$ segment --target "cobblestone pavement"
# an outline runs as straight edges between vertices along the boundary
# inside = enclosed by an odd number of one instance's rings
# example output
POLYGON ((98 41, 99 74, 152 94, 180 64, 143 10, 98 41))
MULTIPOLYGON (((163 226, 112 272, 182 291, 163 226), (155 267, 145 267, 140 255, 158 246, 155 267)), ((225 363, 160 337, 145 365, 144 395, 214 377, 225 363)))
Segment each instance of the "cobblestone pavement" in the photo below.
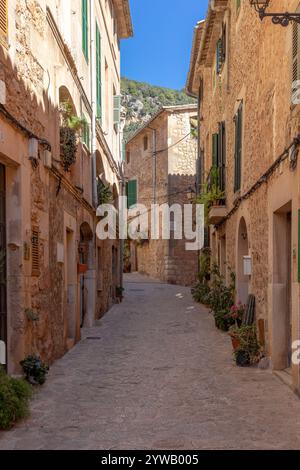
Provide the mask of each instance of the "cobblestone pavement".
POLYGON ((117 305, 101 320, 100 325, 86 332, 86 338, 52 367, 47 383, 37 394, 32 404, 32 417, 10 432, 0 433, 0 449, 229 449, 300 449, 300 400, 270 372, 256 369, 239 369, 233 363, 229 338, 215 329, 212 318, 203 308, 192 302, 189 289, 152 282, 148 279, 133 275, 127 279, 126 299, 122 305, 117 305))

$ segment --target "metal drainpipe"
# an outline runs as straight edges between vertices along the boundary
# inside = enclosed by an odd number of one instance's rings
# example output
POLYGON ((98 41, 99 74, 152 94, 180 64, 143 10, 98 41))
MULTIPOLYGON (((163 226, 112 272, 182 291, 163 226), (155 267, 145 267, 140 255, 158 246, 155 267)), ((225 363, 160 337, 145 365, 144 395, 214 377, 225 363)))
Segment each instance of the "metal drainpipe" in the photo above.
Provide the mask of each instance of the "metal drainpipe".
POLYGON ((92 149, 91 147, 92 157, 92 195, 93 205, 96 209, 98 200, 97 202, 96 161, 97 140, 96 133, 96 125, 97 111, 96 78, 95 74, 96 68, 96 48, 95 41, 96 27, 95 4, 94 0, 89 0, 90 12, 90 74, 91 96, 92 116, 91 137, 91 141, 92 149))

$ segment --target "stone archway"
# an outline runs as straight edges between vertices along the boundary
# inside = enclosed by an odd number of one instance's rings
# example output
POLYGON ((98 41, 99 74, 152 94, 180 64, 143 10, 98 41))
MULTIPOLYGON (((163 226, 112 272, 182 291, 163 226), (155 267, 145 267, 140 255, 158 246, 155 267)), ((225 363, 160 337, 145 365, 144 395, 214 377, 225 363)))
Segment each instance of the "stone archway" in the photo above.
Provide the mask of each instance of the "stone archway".
POLYGON ((249 276, 244 274, 244 257, 249 255, 249 238, 247 226, 246 222, 244 217, 242 217, 239 223, 237 243, 237 295, 237 299, 246 305, 249 293, 249 284, 250 280, 249 276))

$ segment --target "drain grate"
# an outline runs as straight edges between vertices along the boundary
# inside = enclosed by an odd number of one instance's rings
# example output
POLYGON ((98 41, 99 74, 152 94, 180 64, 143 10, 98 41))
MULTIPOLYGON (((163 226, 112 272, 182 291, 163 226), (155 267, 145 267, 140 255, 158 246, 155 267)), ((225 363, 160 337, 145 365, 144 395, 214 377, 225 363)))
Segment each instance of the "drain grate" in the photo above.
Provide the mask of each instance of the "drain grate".
POLYGON ((101 337, 87 337, 86 340, 101 340, 101 337))
POLYGON ((144 289, 130 289, 130 292, 144 292, 144 289))

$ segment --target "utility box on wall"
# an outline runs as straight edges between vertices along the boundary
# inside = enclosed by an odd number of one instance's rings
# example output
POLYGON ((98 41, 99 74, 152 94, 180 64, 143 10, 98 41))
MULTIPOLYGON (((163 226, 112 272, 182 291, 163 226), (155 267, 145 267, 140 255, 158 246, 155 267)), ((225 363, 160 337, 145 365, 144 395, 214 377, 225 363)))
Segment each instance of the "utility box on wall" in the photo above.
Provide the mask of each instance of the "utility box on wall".
POLYGON ((247 276, 251 276, 252 274, 252 257, 248 255, 243 257, 244 271, 244 275, 247 276))

